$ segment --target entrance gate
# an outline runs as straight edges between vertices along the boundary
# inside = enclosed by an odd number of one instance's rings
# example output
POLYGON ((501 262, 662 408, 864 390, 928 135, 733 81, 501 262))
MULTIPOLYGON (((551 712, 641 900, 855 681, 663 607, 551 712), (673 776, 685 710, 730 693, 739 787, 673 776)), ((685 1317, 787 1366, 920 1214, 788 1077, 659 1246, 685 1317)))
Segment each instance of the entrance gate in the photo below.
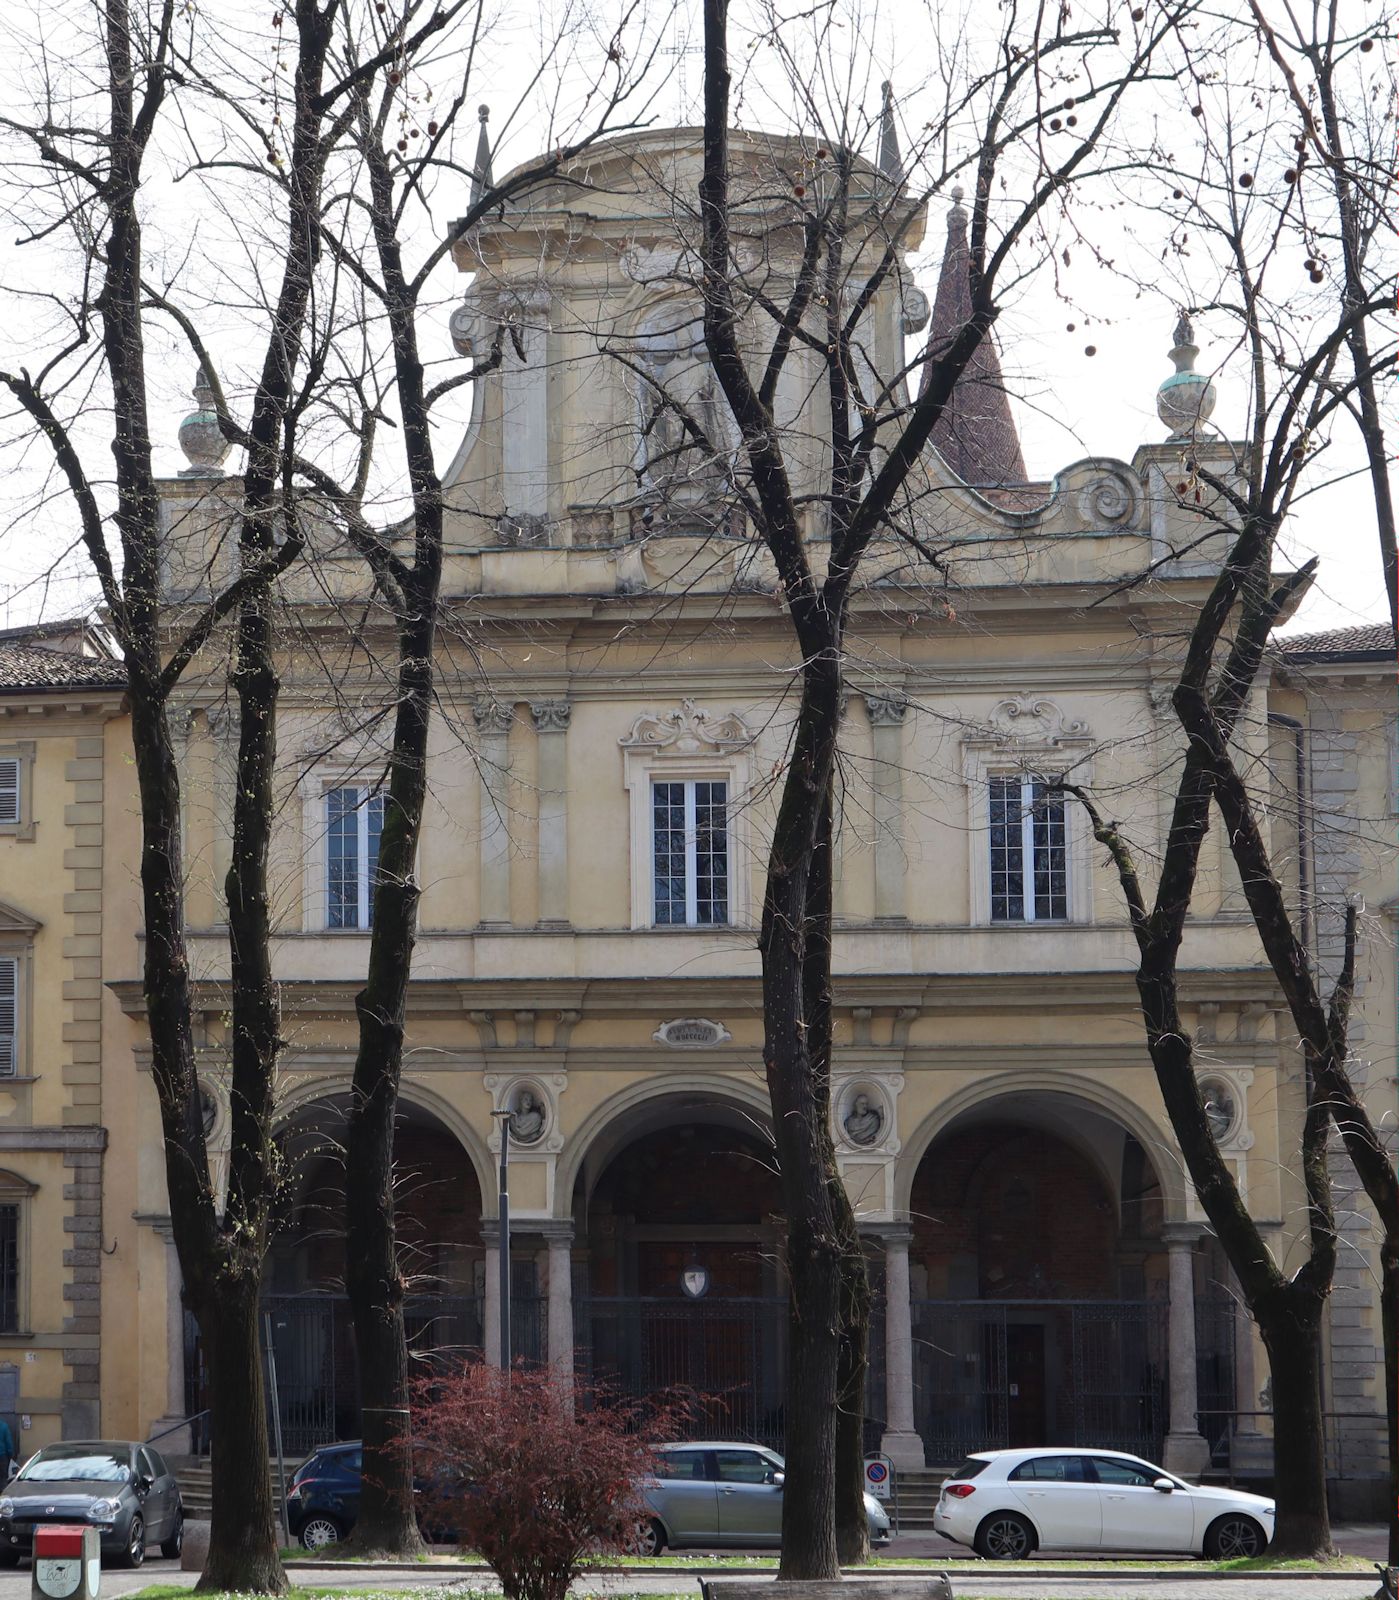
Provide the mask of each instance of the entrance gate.
POLYGON ((637 1398, 670 1392, 694 1405, 689 1430, 693 1436, 744 1439, 782 1448, 788 1302, 782 1297, 738 1297, 692 1301, 666 1297, 593 1297, 575 1300, 575 1347, 578 1369, 592 1383, 637 1398))
POLYGON ((1153 1302, 1004 1300, 944 1301, 913 1301, 915 1420, 932 1466, 953 1466, 975 1450, 1042 1444, 1093 1446, 1159 1458, 1167 1422, 1167 1306, 1153 1302))

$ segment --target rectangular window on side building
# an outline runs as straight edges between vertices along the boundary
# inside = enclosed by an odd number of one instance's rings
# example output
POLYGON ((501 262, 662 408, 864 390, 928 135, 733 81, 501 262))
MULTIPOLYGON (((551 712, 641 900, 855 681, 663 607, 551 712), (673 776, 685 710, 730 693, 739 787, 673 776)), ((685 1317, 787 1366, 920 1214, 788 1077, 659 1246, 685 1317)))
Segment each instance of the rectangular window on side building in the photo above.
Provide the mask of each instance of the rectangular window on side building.
POLYGON ((652 785, 653 922, 658 926, 723 926, 729 922, 729 870, 728 783, 716 780, 656 780, 652 785))
POLYGON ((991 912, 992 922, 1039 922, 1068 920, 1065 797, 1061 794, 1047 795, 1044 781, 1020 774, 991 777, 989 784, 991 912))
POLYGON ((15 757, 0 758, 0 826, 17 824, 22 821, 20 784, 21 776, 20 761, 15 757))
POLYGON ((18 1071, 19 1031, 19 959, 15 957, 0 957, 0 1077, 14 1076, 18 1071))
POLYGON ((19 1330, 19 1204, 0 1204, 0 1333, 12 1333, 19 1330))

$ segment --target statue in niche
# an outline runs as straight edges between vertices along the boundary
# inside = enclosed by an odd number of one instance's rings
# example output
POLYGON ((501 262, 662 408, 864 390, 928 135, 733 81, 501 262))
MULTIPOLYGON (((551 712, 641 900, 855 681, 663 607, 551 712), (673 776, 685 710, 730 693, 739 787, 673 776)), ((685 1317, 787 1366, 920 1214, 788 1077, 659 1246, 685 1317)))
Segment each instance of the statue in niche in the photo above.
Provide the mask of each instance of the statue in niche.
POLYGON ((871 1102, 869 1095, 863 1092, 856 1095, 851 1106, 844 1119, 844 1131, 853 1144, 867 1146, 875 1144, 880 1136, 883 1120, 882 1110, 871 1102))
POLYGON ((1236 1117, 1235 1101, 1227 1085, 1211 1079, 1204 1087, 1203 1092, 1205 1113, 1216 1142, 1224 1142, 1234 1125, 1236 1117))
POLYGON ((731 448, 729 420, 704 344, 702 316, 696 307, 671 302, 650 313, 637 330, 639 428, 635 467, 642 487, 653 490, 664 504, 675 509, 717 514, 728 495, 728 476, 723 458, 731 448), (700 443, 687 424, 688 416, 710 447, 700 443))
POLYGON ((519 1145, 528 1145, 538 1141, 544 1130, 544 1111, 533 1092, 523 1088, 519 1093, 509 1118, 510 1133, 513 1140, 519 1145))

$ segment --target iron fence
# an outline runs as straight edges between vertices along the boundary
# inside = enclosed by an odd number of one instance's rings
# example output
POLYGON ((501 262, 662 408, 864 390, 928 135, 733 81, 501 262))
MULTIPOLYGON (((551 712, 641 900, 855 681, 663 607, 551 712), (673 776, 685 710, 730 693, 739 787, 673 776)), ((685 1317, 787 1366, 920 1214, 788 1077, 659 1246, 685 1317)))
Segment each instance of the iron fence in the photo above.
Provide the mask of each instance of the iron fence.
POLYGON ((984 1301, 919 1300, 913 1303, 915 1418, 931 1464, 952 1466, 973 1450, 1052 1442, 1121 1449, 1150 1457, 1159 1456, 1166 1424, 1166 1305, 1154 1302, 1009 1300, 984 1301))
POLYGON ((637 1398, 668 1394, 686 1397, 691 1409, 689 1428, 692 1437, 733 1437, 782 1448, 788 1302, 783 1297, 746 1297, 692 1301, 658 1297, 589 1297, 575 1300, 575 1358, 579 1372, 591 1383, 637 1398))

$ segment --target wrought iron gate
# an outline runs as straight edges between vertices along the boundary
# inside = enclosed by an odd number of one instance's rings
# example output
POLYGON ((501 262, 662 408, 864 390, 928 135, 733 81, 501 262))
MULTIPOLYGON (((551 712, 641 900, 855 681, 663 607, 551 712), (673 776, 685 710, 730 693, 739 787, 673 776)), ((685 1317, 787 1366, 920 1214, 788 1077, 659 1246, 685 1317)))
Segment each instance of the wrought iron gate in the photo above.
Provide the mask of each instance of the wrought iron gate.
POLYGON ((1121 1449, 1152 1457, 1159 1455, 1166 1424, 1166 1305, 1150 1302, 991 1301, 914 1301, 915 1418, 932 1465, 956 1465, 969 1451, 1023 1444, 1058 1443, 1121 1449))
POLYGON ((787 1301, 779 1297, 728 1298, 692 1301, 658 1297, 592 1297, 575 1300, 575 1346, 578 1369, 593 1383, 636 1397, 668 1393, 685 1396, 692 1406, 691 1435, 748 1439, 780 1448, 783 1438, 783 1408, 786 1362, 787 1301))

